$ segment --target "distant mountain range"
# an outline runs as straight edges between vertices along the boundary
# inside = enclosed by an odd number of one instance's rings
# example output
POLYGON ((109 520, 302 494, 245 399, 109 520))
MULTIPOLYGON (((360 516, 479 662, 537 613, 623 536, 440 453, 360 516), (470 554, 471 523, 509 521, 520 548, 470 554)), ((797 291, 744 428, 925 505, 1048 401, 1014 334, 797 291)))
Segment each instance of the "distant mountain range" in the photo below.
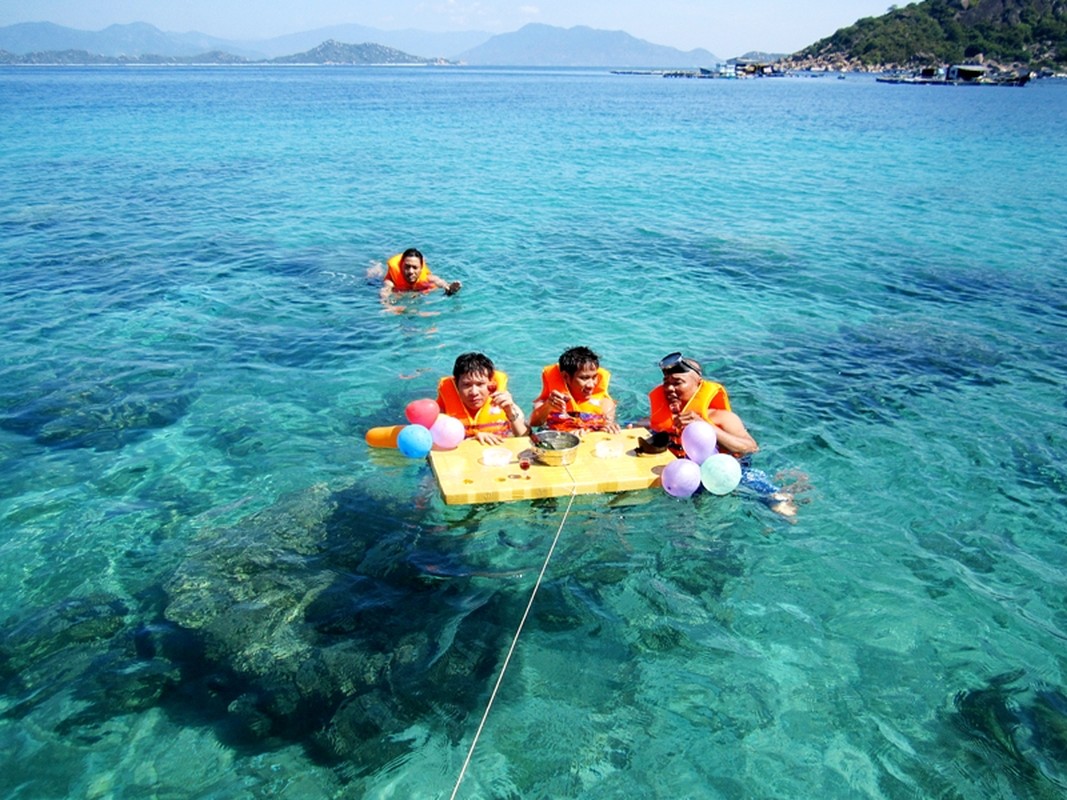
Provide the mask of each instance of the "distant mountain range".
POLYGON ((581 26, 568 29, 532 23, 513 33, 497 35, 474 31, 438 34, 412 30, 386 31, 355 25, 336 26, 254 42, 225 40, 195 32, 178 34, 164 32, 147 23, 117 24, 96 32, 77 30, 45 22, 19 24, 0 28, 0 63, 239 63, 246 62, 309 63, 436 63, 459 62, 475 65, 534 66, 690 67, 717 63, 720 59, 703 49, 686 52, 638 39, 622 31, 604 31, 581 26), (367 60, 375 47, 383 48, 377 54, 387 60, 367 60), (362 48, 342 52, 337 47, 362 48))
POLYGON ((249 65, 260 64, 381 65, 406 65, 453 64, 443 59, 420 58, 379 44, 366 44, 352 45, 329 40, 306 52, 269 59, 251 60, 219 50, 211 51, 192 56, 159 55, 153 54, 106 56, 93 54, 81 49, 35 52, 17 55, 0 49, 0 65, 249 65))
POLYGON ((46 22, 18 24, 0 28, 0 49, 16 55, 81 50, 96 56, 111 57, 136 57, 146 55, 181 57, 222 50, 246 58, 264 58, 264 54, 249 48, 246 44, 215 38, 196 32, 180 34, 164 32, 146 23, 135 23, 123 25, 112 25, 100 31, 83 31, 46 22))

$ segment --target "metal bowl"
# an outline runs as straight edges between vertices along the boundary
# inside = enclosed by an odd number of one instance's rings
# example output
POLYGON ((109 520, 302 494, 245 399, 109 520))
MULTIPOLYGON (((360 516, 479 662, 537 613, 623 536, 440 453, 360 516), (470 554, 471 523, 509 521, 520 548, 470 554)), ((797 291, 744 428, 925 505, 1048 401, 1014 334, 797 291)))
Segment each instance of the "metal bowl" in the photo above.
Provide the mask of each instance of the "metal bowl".
POLYGON ((533 451, 534 457, 539 463, 550 466, 570 465, 575 461, 580 440, 576 435, 568 432, 550 430, 534 434, 531 438, 534 447, 533 451))

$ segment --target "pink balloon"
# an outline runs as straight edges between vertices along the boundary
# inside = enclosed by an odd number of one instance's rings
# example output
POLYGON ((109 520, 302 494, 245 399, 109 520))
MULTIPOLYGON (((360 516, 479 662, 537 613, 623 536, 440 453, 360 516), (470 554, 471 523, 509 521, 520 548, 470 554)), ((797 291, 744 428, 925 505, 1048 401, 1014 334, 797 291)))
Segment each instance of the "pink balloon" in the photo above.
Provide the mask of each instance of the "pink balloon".
POLYGON ((445 414, 439 414, 430 429, 434 446, 440 450, 452 450, 465 438, 465 429, 463 424, 460 420, 445 414))
POLYGON ((691 496, 701 485, 701 469, 699 464, 687 458, 680 458, 667 464, 664 468, 660 477, 663 488, 668 494, 674 497, 683 498, 691 496))
POLYGON ((686 456, 697 464, 701 464, 709 457, 717 453, 717 438, 715 426, 703 420, 697 420, 687 425, 682 431, 681 440, 686 456))
POLYGON ((439 414, 439 408, 435 400, 429 399, 421 399, 410 402, 405 409, 405 415, 410 423, 421 425, 428 429, 432 427, 439 414))

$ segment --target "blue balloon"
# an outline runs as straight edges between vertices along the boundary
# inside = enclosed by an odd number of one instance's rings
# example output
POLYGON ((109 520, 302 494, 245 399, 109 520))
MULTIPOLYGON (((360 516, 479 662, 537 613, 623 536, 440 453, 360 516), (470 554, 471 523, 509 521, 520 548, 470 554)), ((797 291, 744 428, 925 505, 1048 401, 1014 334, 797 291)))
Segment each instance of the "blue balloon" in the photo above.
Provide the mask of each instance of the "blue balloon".
POLYGON ((397 446, 402 454, 410 458, 424 458, 430 451, 433 445, 432 435, 427 427, 417 424, 411 424, 404 427, 400 432, 397 439, 397 446))

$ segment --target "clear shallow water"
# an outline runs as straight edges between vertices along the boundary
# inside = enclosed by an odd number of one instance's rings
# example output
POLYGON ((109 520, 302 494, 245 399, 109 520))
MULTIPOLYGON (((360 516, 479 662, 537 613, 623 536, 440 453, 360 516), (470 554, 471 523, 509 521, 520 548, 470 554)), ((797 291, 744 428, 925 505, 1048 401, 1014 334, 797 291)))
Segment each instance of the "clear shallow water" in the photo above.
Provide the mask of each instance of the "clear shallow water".
POLYGON ((0 615, 7 631, 0 655, 4 795, 12 797, 448 797, 534 578, 566 506, 561 502, 446 508, 425 465, 364 446, 366 428, 398 421, 406 401, 430 394, 459 352, 481 347, 511 374, 513 393, 530 404, 541 367, 567 346, 585 342, 602 353, 624 416, 642 417, 658 357, 680 347, 710 363, 763 448, 755 465, 811 483, 793 526, 745 496, 677 502, 655 492, 577 500, 459 797, 1058 797, 1067 785, 1064 546, 1067 283, 1065 87, 1041 83, 1022 90, 928 91, 861 80, 667 81, 581 71, 266 69, 20 69, 0 71, 0 263, 4 273, 0 379, 0 615), (421 246, 437 273, 465 281, 460 296, 422 298, 401 314, 384 313, 367 270, 405 246, 421 246))

